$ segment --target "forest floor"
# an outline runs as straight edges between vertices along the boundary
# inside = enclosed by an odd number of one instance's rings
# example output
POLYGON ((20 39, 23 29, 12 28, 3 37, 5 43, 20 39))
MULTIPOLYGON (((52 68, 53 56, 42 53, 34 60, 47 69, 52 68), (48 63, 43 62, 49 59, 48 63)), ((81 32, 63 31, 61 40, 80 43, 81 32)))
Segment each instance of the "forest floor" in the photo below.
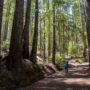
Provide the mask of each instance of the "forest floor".
POLYGON ((69 73, 67 74, 63 71, 65 70, 59 71, 56 73, 52 75, 48 76, 44 79, 37 82, 30 86, 24 88, 16 89, 17 90, 90 90, 90 70, 88 68, 88 63, 81 63, 83 64, 75 63, 70 63, 74 66, 69 69, 69 73))

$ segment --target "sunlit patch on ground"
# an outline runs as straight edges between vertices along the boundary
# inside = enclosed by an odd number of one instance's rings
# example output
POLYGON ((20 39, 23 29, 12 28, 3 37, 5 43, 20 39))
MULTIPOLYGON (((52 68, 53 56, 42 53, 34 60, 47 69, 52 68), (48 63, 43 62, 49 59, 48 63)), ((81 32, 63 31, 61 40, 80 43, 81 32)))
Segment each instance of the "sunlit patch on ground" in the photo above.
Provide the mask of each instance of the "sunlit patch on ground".
POLYGON ((46 78, 35 83, 31 86, 27 87, 23 89, 18 89, 21 90, 90 90, 90 71, 88 69, 88 65, 87 67, 88 63, 86 66, 86 62, 85 64, 77 64, 79 65, 75 66, 74 67, 69 69, 69 73, 67 75, 64 70, 61 71, 49 76, 46 78))

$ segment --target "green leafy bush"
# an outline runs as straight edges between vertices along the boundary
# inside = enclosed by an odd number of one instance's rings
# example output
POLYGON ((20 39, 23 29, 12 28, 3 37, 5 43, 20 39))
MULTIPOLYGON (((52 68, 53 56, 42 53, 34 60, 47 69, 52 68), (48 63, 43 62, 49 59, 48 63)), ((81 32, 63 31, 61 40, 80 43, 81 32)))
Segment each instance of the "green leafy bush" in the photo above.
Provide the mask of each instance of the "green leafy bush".
POLYGON ((59 53, 56 53, 55 58, 57 64, 63 65, 64 61, 64 56, 62 55, 61 57, 59 53))
POLYGON ((69 41, 68 49, 68 53, 71 55, 73 55, 77 57, 78 57, 82 56, 81 47, 83 46, 79 45, 81 44, 73 45, 72 41, 69 41))

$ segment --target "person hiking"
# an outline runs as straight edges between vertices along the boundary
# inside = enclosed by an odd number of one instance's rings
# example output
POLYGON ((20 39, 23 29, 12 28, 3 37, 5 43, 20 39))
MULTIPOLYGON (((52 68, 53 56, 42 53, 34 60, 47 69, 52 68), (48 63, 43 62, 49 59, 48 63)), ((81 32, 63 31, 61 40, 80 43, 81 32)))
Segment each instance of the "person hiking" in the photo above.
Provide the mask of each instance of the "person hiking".
POLYGON ((69 65, 67 60, 64 65, 64 68, 66 75, 68 72, 69 65))

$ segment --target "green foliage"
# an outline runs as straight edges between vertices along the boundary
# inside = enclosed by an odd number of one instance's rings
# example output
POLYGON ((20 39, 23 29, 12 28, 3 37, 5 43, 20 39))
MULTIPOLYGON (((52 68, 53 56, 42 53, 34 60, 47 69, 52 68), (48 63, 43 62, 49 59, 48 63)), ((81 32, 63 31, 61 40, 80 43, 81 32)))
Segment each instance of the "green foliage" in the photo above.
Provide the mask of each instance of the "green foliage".
POLYGON ((63 65, 64 61, 64 56, 62 56, 64 55, 60 56, 60 53, 56 53, 55 58, 57 64, 63 65))
POLYGON ((71 55, 73 55, 77 57, 78 57, 82 56, 82 53, 80 49, 83 47, 79 44, 75 44, 74 46, 73 41, 69 41, 68 49, 68 53, 71 55))
POLYGON ((2 50, 6 50, 9 49, 10 43, 7 39, 6 41, 4 41, 2 46, 2 50))
POLYGON ((72 41, 69 41, 68 49, 68 53, 71 54, 73 53, 73 46, 72 41))

